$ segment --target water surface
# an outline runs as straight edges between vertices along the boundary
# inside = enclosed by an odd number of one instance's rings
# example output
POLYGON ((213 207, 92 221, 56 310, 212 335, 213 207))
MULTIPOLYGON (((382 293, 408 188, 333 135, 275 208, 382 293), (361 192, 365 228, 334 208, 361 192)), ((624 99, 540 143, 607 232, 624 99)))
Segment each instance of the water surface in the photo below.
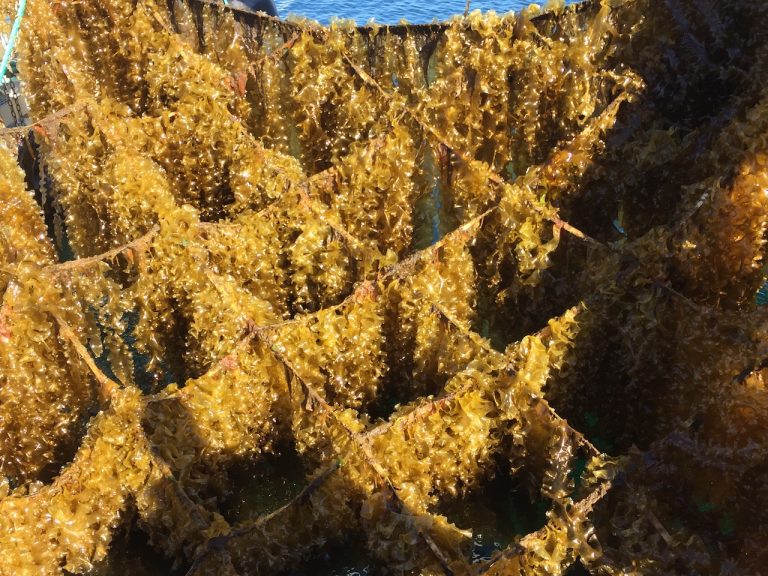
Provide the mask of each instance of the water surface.
MULTIPOLYGON (((372 19, 379 24, 395 24, 404 19, 411 23, 429 23, 434 20, 442 21, 465 11, 466 0, 447 0, 436 2, 425 2, 421 0, 392 0, 383 2, 379 0, 330 0, 322 1, 300 0, 275 0, 280 17, 287 17, 290 13, 317 20, 323 24, 328 24, 333 17, 353 19, 359 24, 364 24, 372 19)), ((484 12, 492 10, 498 13, 518 11, 532 3, 524 0, 470 0, 470 10, 478 9, 484 12)))

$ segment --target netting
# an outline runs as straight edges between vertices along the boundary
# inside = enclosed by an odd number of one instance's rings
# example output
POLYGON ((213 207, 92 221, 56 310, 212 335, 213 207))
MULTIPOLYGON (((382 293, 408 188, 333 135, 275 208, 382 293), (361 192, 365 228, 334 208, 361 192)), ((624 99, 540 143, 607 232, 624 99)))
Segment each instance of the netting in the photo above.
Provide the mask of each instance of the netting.
POLYGON ((86 573, 102 567, 121 531, 136 532, 188 574, 282 574, 325 554, 332 546, 362 539, 372 570, 395 574, 629 574, 753 574, 765 566, 768 393, 768 317, 761 303, 768 209, 768 5, 724 0, 604 1, 503 16, 475 13, 443 25, 378 27, 282 21, 210 3, 154 0, 29 1, 18 61, 36 121, 31 134, 6 129, 0 161, 0 574, 86 573), (539 526, 518 532, 508 547, 484 556, 473 550, 472 528, 442 512, 481 493, 500 477, 511 477, 547 510, 539 526), (236 468, 266 466, 274 454, 295 451, 306 480, 296 495, 249 518, 234 518, 227 504, 244 483, 236 468), (11 144, 19 142, 34 159, 26 186, 11 144))

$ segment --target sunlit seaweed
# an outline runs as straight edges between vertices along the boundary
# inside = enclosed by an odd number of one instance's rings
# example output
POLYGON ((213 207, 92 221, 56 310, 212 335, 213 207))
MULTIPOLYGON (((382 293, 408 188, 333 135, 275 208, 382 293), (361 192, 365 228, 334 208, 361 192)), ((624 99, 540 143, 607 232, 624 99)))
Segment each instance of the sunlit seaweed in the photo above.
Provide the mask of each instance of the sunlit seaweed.
POLYGON ((237 12, 216 3, 98 0, 77 3, 30 1, 18 55, 36 122, 29 137, 13 129, 2 134, 33 149, 44 174, 40 211, 9 146, 0 150, 0 573, 86 573, 107 559, 119 528, 135 524, 150 544, 191 574, 279 574, 349 539, 365 543, 369 558, 386 574, 564 574, 577 562, 594 574, 757 574, 765 564, 765 506, 768 328, 764 300, 768 202, 766 172, 768 8, 760 3, 703 0, 587 2, 501 16, 473 13, 445 24, 357 28, 346 22, 327 27, 237 12), (472 565, 471 526, 455 526, 439 510, 507 472, 548 508, 545 525, 472 565), (238 465, 254 466, 288 446, 299 455, 307 478, 301 493, 266 513, 230 525, 224 512, 238 465), (66 242, 76 259, 56 261, 66 242))

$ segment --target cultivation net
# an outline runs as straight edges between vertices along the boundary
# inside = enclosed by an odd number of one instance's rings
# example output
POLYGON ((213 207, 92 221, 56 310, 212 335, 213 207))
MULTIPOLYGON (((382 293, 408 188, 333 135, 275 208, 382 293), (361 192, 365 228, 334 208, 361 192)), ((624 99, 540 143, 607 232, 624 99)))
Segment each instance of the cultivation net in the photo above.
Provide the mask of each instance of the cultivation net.
POLYGON ((606 1, 502 16, 473 14, 442 25, 375 27, 287 22, 206 3, 175 0, 29 1, 18 62, 36 122, 31 131, 5 130, 0 164, 0 574, 81 573, 103 568, 120 533, 136 533, 188 574, 283 574, 361 538, 372 571, 397 574, 691 574, 756 574, 766 565, 768 442, 768 318, 761 301, 768 206, 768 4, 726 0, 606 1), (481 555, 470 526, 448 511, 471 504, 503 476, 546 511, 539 525, 511 533, 509 547, 481 555), (270 466, 275 453, 293 453, 305 480, 295 495, 244 517, 232 512, 232 495, 254 487, 236 471, 270 466), (20 142, 27 173, 17 165, 16 144, 20 142))

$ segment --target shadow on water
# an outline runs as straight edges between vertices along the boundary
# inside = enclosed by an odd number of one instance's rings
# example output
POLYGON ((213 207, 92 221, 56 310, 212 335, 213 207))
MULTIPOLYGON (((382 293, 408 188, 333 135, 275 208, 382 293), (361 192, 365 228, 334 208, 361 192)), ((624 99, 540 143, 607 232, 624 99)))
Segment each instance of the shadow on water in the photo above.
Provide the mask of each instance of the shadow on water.
POLYGON ((257 463, 245 462, 234 464, 227 470, 232 490, 221 505, 221 513, 231 523, 247 521, 271 512, 286 504, 299 494, 306 484, 303 463, 293 446, 285 446, 280 449, 278 454, 269 456, 257 463))
POLYGON ((368 553, 365 542, 361 537, 344 543, 326 547, 317 556, 312 558, 297 568, 283 574, 282 576, 378 576, 382 574, 381 570, 375 567, 368 553))
MULTIPOLYGON (((280 446, 278 453, 256 463, 246 462, 235 464, 229 467, 228 474, 232 490, 221 505, 221 511, 225 518, 232 523, 245 522, 273 512, 293 500, 307 484, 303 461, 292 445, 280 446)), ((298 567, 282 575, 285 576, 366 576, 380 573, 371 568, 372 563, 367 553, 365 540, 361 537, 341 543, 326 545, 315 555, 298 567)))
POLYGON ((546 499, 532 499, 528 489, 520 481, 506 473, 498 473, 496 476, 462 498, 451 500, 439 505, 437 512, 462 529, 473 529, 473 539, 472 562, 488 561, 495 552, 502 550, 514 542, 515 538, 537 531, 546 524, 546 513, 551 504, 546 499))
POLYGON ((109 554, 105 560, 95 565, 93 569, 89 574, 93 576, 181 576, 186 572, 183 567, 173 569, 173 561, 165 557, 150 545, 146 534, 135 526, 135 522, 131 522, 128 528, 116 534, 110 546, 109 554))

